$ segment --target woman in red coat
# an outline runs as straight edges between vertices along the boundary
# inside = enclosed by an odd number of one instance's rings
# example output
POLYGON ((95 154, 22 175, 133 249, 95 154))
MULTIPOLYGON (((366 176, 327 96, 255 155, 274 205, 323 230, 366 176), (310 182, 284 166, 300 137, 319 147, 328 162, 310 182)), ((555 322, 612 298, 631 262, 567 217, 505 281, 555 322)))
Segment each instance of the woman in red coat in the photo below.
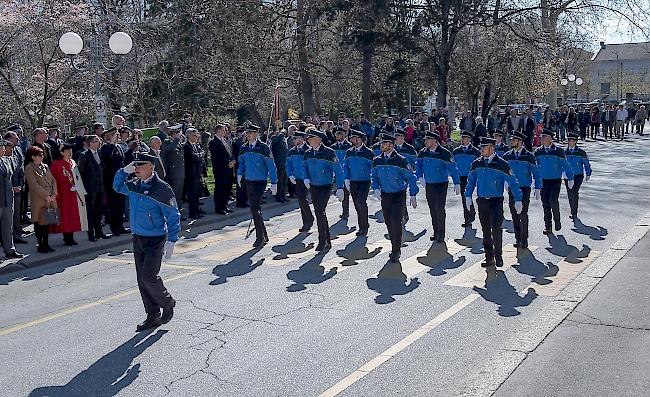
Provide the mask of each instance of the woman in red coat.
POLYGON ((81 181, 75 162, 71 159, 73 146, 65 143, 61 148, 61 152, 62 158, 54 161, 51 167, 51 171, 57 183, 57 194, 56 198, 60 214, 60 224, 51 226, 51 233, 62 233, 65 246, 78 245, 74 239, 73 234, 78 231, 87 230, 85 206, 85 190, 81 181))

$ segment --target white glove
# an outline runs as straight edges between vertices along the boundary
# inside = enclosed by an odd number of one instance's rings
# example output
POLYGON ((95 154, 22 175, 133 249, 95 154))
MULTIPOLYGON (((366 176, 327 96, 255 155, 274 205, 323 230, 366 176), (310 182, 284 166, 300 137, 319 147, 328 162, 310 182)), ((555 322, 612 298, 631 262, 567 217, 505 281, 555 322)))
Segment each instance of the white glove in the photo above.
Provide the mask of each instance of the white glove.
POLYGON ((590 179, 590 175, 588 175, 585 177, 585 181, 589 181, 590 179))
POLYGON ((504 190, 507 191, 509 186, 508 182, 506 181, 504 181, 504 190))
POLYGON ((535 189, 534 192, 534 197, 537 201, 538 200, 540 199, 541 189, 535 189))
POLYGON ((77 187, 73 185, 70 189, 70 191, 75 192, 77 191, 77 187))
POLYGON ((309 189, 310 189, 310 180, 308 179, 304 179, 303 181, 306 188, 309 189))
POLYGON ((454 185, 454 191, 456 195, 460 195, 460 186, 458 185, 454 185))
POLYGON ((410 199, 410 203, 413 209, 416 209, 417 207, 417 200, 416 196, 411 196, 410 199))
POLYGON ((242 187, 242 175, 237 175, 237 185, 240 187, 242 187))
POLYGON ((517 201, 516 203, 515 201, 514 207, 517 214, 521 214, 521 213, 523 209, 523 205, 521 201, 517 201))
POLYGON ((270 186, 270 190, 272 195, 276 195, 277 193, 277 184, 271 184, 270 186))
POLYGON ((169 260, 172 256, 174 248, 175 242, 167 241, 164 246, 164 251, 165 253, 164 258, 165 260, 169 260))
POLYGON ((373 192, 374 196, 378 199, 382 198, 381 197, 381 189, 375 189, 373 192))
POLYGON ((289 179, 291 183, 295 185, 296 184, 296 180, 295 176, 290 176, 289 179))
POLYGON ((567 183, 568 190, 569 188, 570 190, 573 189, 574 184, 574 180, 569 180, 567 183))
POLYGON ((343 189, 337 189, 336 194, 336 198, 337 196, 338 200, 342 202, 344 198, 344 193, 343 189))
POLYGON ((419 182, 421 186, 426 186, 426 179, 423 177, 421 177, 418 182, 419 182))
POLYGON ((345 179, 344 181, 344 185, 345 187, 348 191, 349 193, 350 189, 350 181, 349 179, 345 179))
POLYGON ((472 206, 472 198, 470 197, 465 197, 465 199, 466 207, 468 208, 472 206))
POLYGON ((133 162, 130 163, 124 167, 123 166, 123 171, 127 174, 135 173, 134 172, 136 167, 135 166, 133 162))

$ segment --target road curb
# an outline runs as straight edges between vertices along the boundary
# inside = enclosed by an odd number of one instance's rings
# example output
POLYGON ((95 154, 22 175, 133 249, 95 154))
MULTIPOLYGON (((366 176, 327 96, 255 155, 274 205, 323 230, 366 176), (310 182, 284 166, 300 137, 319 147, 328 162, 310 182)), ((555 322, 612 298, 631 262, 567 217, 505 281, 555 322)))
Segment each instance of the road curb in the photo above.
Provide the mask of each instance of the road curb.
POLYGON ((569 284, 533 319, 527 321, 505 344, 506 348, 501 349, 497 354, 489 359, 475 372, 469 375, 454 395, 463 396, 492 396, 527 357, 531 353, 537 349, 550 333, 560 325, 601 281, 607 274, 650 230, 650 212, 647 212, 628 232, 601 255, 569 284))
MULTIPOLYGON (((96 243, 82 244, 71 250, 65 250, 59 249, 55 253, 36 257, 32 254, 24 259, 0 267, 0 275, 3 276, 60 261, 70 257, 77 257, 93 253, 100 254, 109 250, 122 246, 127 245, 131 243, 131 234, 116 237, 106 240, 98 240, 96 243)), ((197 220, 191 225, 192 229, 204 228, 211 225, 215 229, 224 227, 234 222, 238 223, 247 220, 251 218, 249 209, 243 208, 242 211, 234 211, 230 216, 226 217, 214 215, 209 215, 197 220)), ((264 211, 273 210, 284 207, 290 208, 295 201, 290 201, 283 203, 274 201, 266 204, 262 207, 264 211)), ((186 229, 188 225, 184 227, 181 223, 181 229, 186 229)), ((202 232, 208 231, 213 229, 208 229, 202 232)))

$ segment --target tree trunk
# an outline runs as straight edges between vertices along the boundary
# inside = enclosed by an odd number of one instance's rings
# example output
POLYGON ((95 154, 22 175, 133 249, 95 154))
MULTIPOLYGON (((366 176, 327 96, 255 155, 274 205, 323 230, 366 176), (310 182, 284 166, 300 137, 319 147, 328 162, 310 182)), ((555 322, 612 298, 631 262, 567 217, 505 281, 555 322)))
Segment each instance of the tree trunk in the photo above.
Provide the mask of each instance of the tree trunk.
POLYGON ((300 80, 300 91, 303 98, 303 112, 307 115, 314 116, 316 111, 312 80, 309 65, 309 61, 307 47, 306 26, 307 22, 305 14, 304 5, 305 0, 297 0, 297 16, 296 39, 296 43, 298 51, 298 64, 300 80))
POLYGON ((371 96, 372 65, 374 53, 374 44, 370 43, 365 45, 362 49, 362 110, 368 119, 372 119, 371 96))
POLYGON ((447 99, 449 88, 448 84, 449 68, 449 59, 444 60, 441 55, 437 69, 437 98, 436 103, 438 110, 447 106, 447 99))
POLYGON ((492 89, 492 84, 491 79, 486 79, 485 84, 484 93, 482 101, 482 109, 481 116, 485 119, 486 119, 490 112, 491 103, 492 89))

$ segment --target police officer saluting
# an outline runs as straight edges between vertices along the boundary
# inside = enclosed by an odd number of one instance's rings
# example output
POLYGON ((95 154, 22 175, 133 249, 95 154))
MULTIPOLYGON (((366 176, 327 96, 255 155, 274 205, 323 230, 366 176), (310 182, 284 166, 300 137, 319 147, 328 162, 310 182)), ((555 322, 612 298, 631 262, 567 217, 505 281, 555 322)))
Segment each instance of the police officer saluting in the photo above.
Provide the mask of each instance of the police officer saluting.
POLYGON ((366 236, 369 228, 367 200, 370 188, 371 174, 372 164, 374 156, 373 152, 365 145, 366 135, 363 131, 352 130, 351 134, 352 148, 348 149, 342 163, 344 183, 346 187, 350 192, 358 217, 358 229, 356 233, 357 236, 366 236))
POLYGON ((519 131, 514 131, 511 136, 511 145, 512 149, 506 153, 503 157, 508 163, 513 173, 517 179, 519 187, 522 192, 522 209, 520 213, 517 213, 515 206, 516 201, 513 194, 509 188, 509 205, 512 216, 514 231, 516 242, 514 246, 518 248, 528 248, 528 226, 529 222, 528 213, 532 183, 533 177, 535 182, 535 189, 534 198, 539 199, 542 186, 542 180, 536 158, 533 154, 525 148, 526 135, 519 131))
POLYGON ((394 143, 396 138, 385 133, 381 139, 381 146, 382 154, 373 159, 371 186, 375 196, 381 199, 381 205, 392 248, 390 262, 398 262, 401 254, 403 212, 405 207, 406 199, 406 188, 408 184, 411 207, 417 208, 417 201, 416 196, 419 191, 415 175, 407 159, 395 151, 394 143))
POLYGON ((138 285, 147 315, 145 321, 137 326, 137 331, 143 331, 169 322, 173 316, 175 301, 165 287, 159 275, 163 253, 166 259, 171 258, 175 242, 178 240, 180 228, 180 215, 172 188, 158 177, 154 171, 155 157, 146 153, 136 152, 132 163, 117 171, 113 181, 113 187, 115 191, 127 196, 129 200, 131 231, 133 235, 133 247, 138 285), (137 178, 127 181, 127 176, 134 172, 137 178))
POLYGON ((319 235, 319 242, 315 251, 323 251, 331 248, 330 234, 327 216, 325 212, 331 192, 333 181, 335 177, 337 187, 336 196, 341 201, 344 199, 342 170, 334 150, 324 145, 322 142, 324 135, 313 127, 309 127, 306 132, 310 147, 305 153, 303 167, 305 177, 304 182, 305 186, 311 190, 311 194, 319 235))
POLYGON ((561 230, 561 226, 559 200, 563 172, 568 179, 567 188, 572 190, 574 183, 574 174, 571 167, 567 161, 564 150, 556 146, 553 142, 553 132, 547 129, 543 129, 541 134, 542 142, 542 146, 538 147, 534 153, 539 165, 542 182, 541 197, 544 214, 544 221, 545 225, 544 234, 549 235, 553 233, 552 228, 552 221, 554 218, 556 231, 561 230))
POLYGON ((592 172, 588 156, 584 150, 576 145, 579 138, 578 134, 570 133, 568 136, 568 146, 565 152, 567 160, 574 174, 574 183, 572 189, 568 185, 569 181, 565 180, 571 213, 570 218, 575 221, 577 219, 577 215, 579 195, 579 190, 583 182, 589 180, 592 172))
MULTIPOLYGON (((347 136, 347 131, 342 128, 337 128, 335 134, 336 142, 332 146, 332 148, 335 152, 340 165, 345 157, 346 153, 353 145, 348 141, 347 136)), ((350 193, 349 188, 345 185, 344 193, 344 197, 342 202, 342 206, 343 210, 340 219, 349 219, 349 203, 350 193)))
POLYGON ((425 147, 418 154, 416 166, 416 177, 421 181, 421 185, 425 187, 427 201, 432 219, 433 231, 433 236, 430 237, 431 241, 442 243, 445 239, 445 233, 446 213, 445 209, 448 184, 448 179, 450 175, 453 182, 456 195, 460 194, 459 178, 457 167, 453 159, 451 152, 439 144, 441 139, 439 135, 435 132, 427 131, 425 137, 425 147))
POLYGON ((486 261, 481 265, 485 267, 496 266, 503 267, 502 248, 503 199, 504 182, 507 182, 515 200, 514 208, 517 214, 522 211, 522 193, 508 163, 496 154, 495 149, 496 141, 492 138, 483 137, 480 144, 482 157, 478 158, 472 163, 467 185, 464 195, 467 207, 471 205, 473 191, 477 190, 477 201, 479 217, 483 234, 483 243, 486 261))
POLYGON ((304 183, 305 176, 304 171, 304 156, 309 147, 305 142, 305 132, 297 130, 294 134, 294 141, 295 145, 288 152, 286 168, 288 177, 291 183, 295 185, 295 194, 298 201, 303 224, 299 232, 308 232, 313 224, 314 220, 307 198, 308 194, 308 190, 304 183))
MULTIPOLYGON (((458 169, 461 192, 465 192, 470 171, 473 161, 480 157, 481 154, 477 148, 472 145, 472 133, 467 131, 461 131, 461 145, 457 147, 453 150, 453 157, 458 169)), ((464 216, 464 223, 460 226, 465 227, 471 227, 476 215, 475 209, 472 205, 467 207, 467 200, 462 201, 464 216)), ((469 202, 471 205, 471 200, 469 202)))
POLYGON ((266 244, 269 240, 264 223, 261 210, 261 199, 267 184, 267 177, 271 182, 270 189, 273 196, 277 193, 277 173, 275 164, 271 156, 270 148, 264 143, 258 140, 258 132, 261 127, 251 124, 246 129, 246 135, 247 141, 242 145, 239 156, 239 164, 237 172, 237 182, 240 187, 245 184, 251 211, 252 218, 255 226, 256 238, 253 246, 259 248, 266 244))

